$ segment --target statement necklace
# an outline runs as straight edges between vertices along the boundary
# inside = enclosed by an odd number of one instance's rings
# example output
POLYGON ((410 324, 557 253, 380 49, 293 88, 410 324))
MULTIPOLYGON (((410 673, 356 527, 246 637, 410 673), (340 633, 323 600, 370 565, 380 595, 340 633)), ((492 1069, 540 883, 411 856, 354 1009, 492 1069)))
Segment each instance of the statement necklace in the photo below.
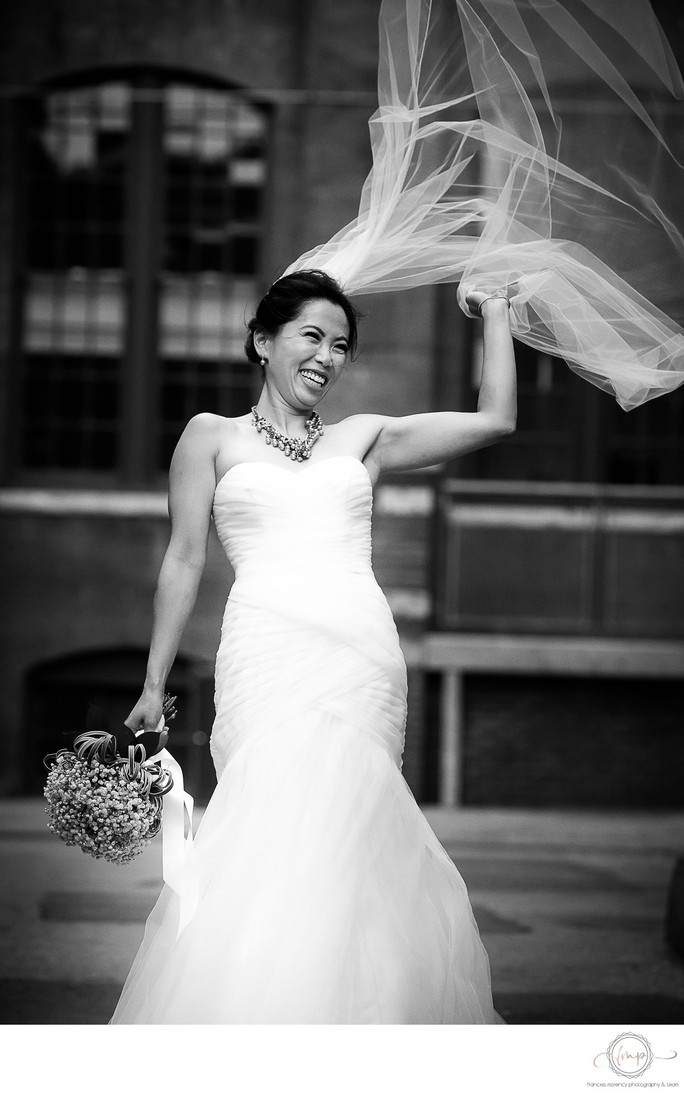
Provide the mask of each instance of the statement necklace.
POLYGON ((286 457, 299 462, 309 458, 313 447, 318 438, 323 435, 323 424, 317 412, 313 411, 306 423, 307 435, 305 439, 291 438, 277 430, 274 425, 258 414, 256 407, 252 407, 252 425, 256 428, 258 433, 264 433, 266 444, 276 447, 283 451, 286 457))

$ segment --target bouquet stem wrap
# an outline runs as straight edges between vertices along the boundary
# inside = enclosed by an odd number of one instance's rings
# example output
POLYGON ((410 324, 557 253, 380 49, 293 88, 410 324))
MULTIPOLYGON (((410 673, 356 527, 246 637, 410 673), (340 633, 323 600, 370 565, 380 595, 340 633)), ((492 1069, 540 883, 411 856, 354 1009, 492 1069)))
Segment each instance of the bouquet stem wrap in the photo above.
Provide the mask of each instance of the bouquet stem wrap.
POLYGON ((156 756, 170 772, 173 778, 173 786, 165 797, 162 820, 163 860, 163 880, 179 897, 179 918, 177 936, 179 937, 195 914, 198 901, 198 888, 194 857, 194 848, 192 826, 194 802, 192 796, 184 790, 182 768, 168 750, 164 749, 156 756))
POLYGON ((684 200, 682 78, 648 0, 383 0, 380 16, 379 107, 369 122, 373 162, 362 191, 358 216, 328 242, 302 255, 286 272, 317 267, 335 276, 349 293, 371 293, 460 280, 459 303, 467 314, 464 296, 469 285, 509 291, 513 335, 538 350, 564 358, 574 371, 614 396, 626 410, 684 384, 684 200))

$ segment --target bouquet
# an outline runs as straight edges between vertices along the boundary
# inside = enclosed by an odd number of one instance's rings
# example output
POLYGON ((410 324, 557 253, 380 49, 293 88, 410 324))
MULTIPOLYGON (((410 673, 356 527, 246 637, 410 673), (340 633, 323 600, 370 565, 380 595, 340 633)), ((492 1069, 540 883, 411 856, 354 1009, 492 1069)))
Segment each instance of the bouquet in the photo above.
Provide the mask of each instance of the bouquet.
POLYGON ((147 842, 159 832, 161 825, 163 798, 173 787, 173 777, 154 756, 165 748, 169 734, 164 725, 176 716, 175 697, 165 694, 160 730, 135 733, 125 725, 111 733, 103 711, 90 705, 84 732, 71 734, 70 745, 46 756, 43 763, 49 772, 44 793, 47 803, 48 827, 69 845, 76 845, 96 858, 122 864, 130 861, 142 852, 147 842))

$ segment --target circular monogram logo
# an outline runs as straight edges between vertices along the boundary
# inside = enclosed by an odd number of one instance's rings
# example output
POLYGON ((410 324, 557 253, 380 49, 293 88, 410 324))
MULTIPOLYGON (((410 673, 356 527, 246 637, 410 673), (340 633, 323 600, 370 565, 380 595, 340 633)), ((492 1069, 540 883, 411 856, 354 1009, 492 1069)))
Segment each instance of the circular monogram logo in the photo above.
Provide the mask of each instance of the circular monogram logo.
POLYGON ((611 1068, 616 1074, 625 1077, 636 1077, 644 1073, 650 1066, 653 1060, 653 1052, 647 1039, 642 1035, 630 1032, 622 1034, 612 1041, 607 1050, 608 1061, 611 1068))

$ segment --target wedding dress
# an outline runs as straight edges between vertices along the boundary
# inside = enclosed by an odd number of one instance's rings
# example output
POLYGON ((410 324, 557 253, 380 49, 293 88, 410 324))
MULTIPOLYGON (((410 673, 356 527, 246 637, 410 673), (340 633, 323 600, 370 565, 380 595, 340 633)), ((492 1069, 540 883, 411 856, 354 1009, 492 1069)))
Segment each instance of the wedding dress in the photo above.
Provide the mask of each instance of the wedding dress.
POLYGON ((363 463, 350 456, 334 456, 293 470, 259 461, 234 465, 218 482, 214 503, 215 526, 237 576, 228 600, 216 666, 216 718, 210 744, 219 782, 201 823, 193 852, 200 894, 196 912, 178 938, 178 897, 166 886, 155 909, 111 1023, 418 1024, 502 1023, 492 1006, 489 965, 462 878, 427 823, 400 772, 406 709, 406 671, 391 611, 371 571, 371 483, 363 463))

